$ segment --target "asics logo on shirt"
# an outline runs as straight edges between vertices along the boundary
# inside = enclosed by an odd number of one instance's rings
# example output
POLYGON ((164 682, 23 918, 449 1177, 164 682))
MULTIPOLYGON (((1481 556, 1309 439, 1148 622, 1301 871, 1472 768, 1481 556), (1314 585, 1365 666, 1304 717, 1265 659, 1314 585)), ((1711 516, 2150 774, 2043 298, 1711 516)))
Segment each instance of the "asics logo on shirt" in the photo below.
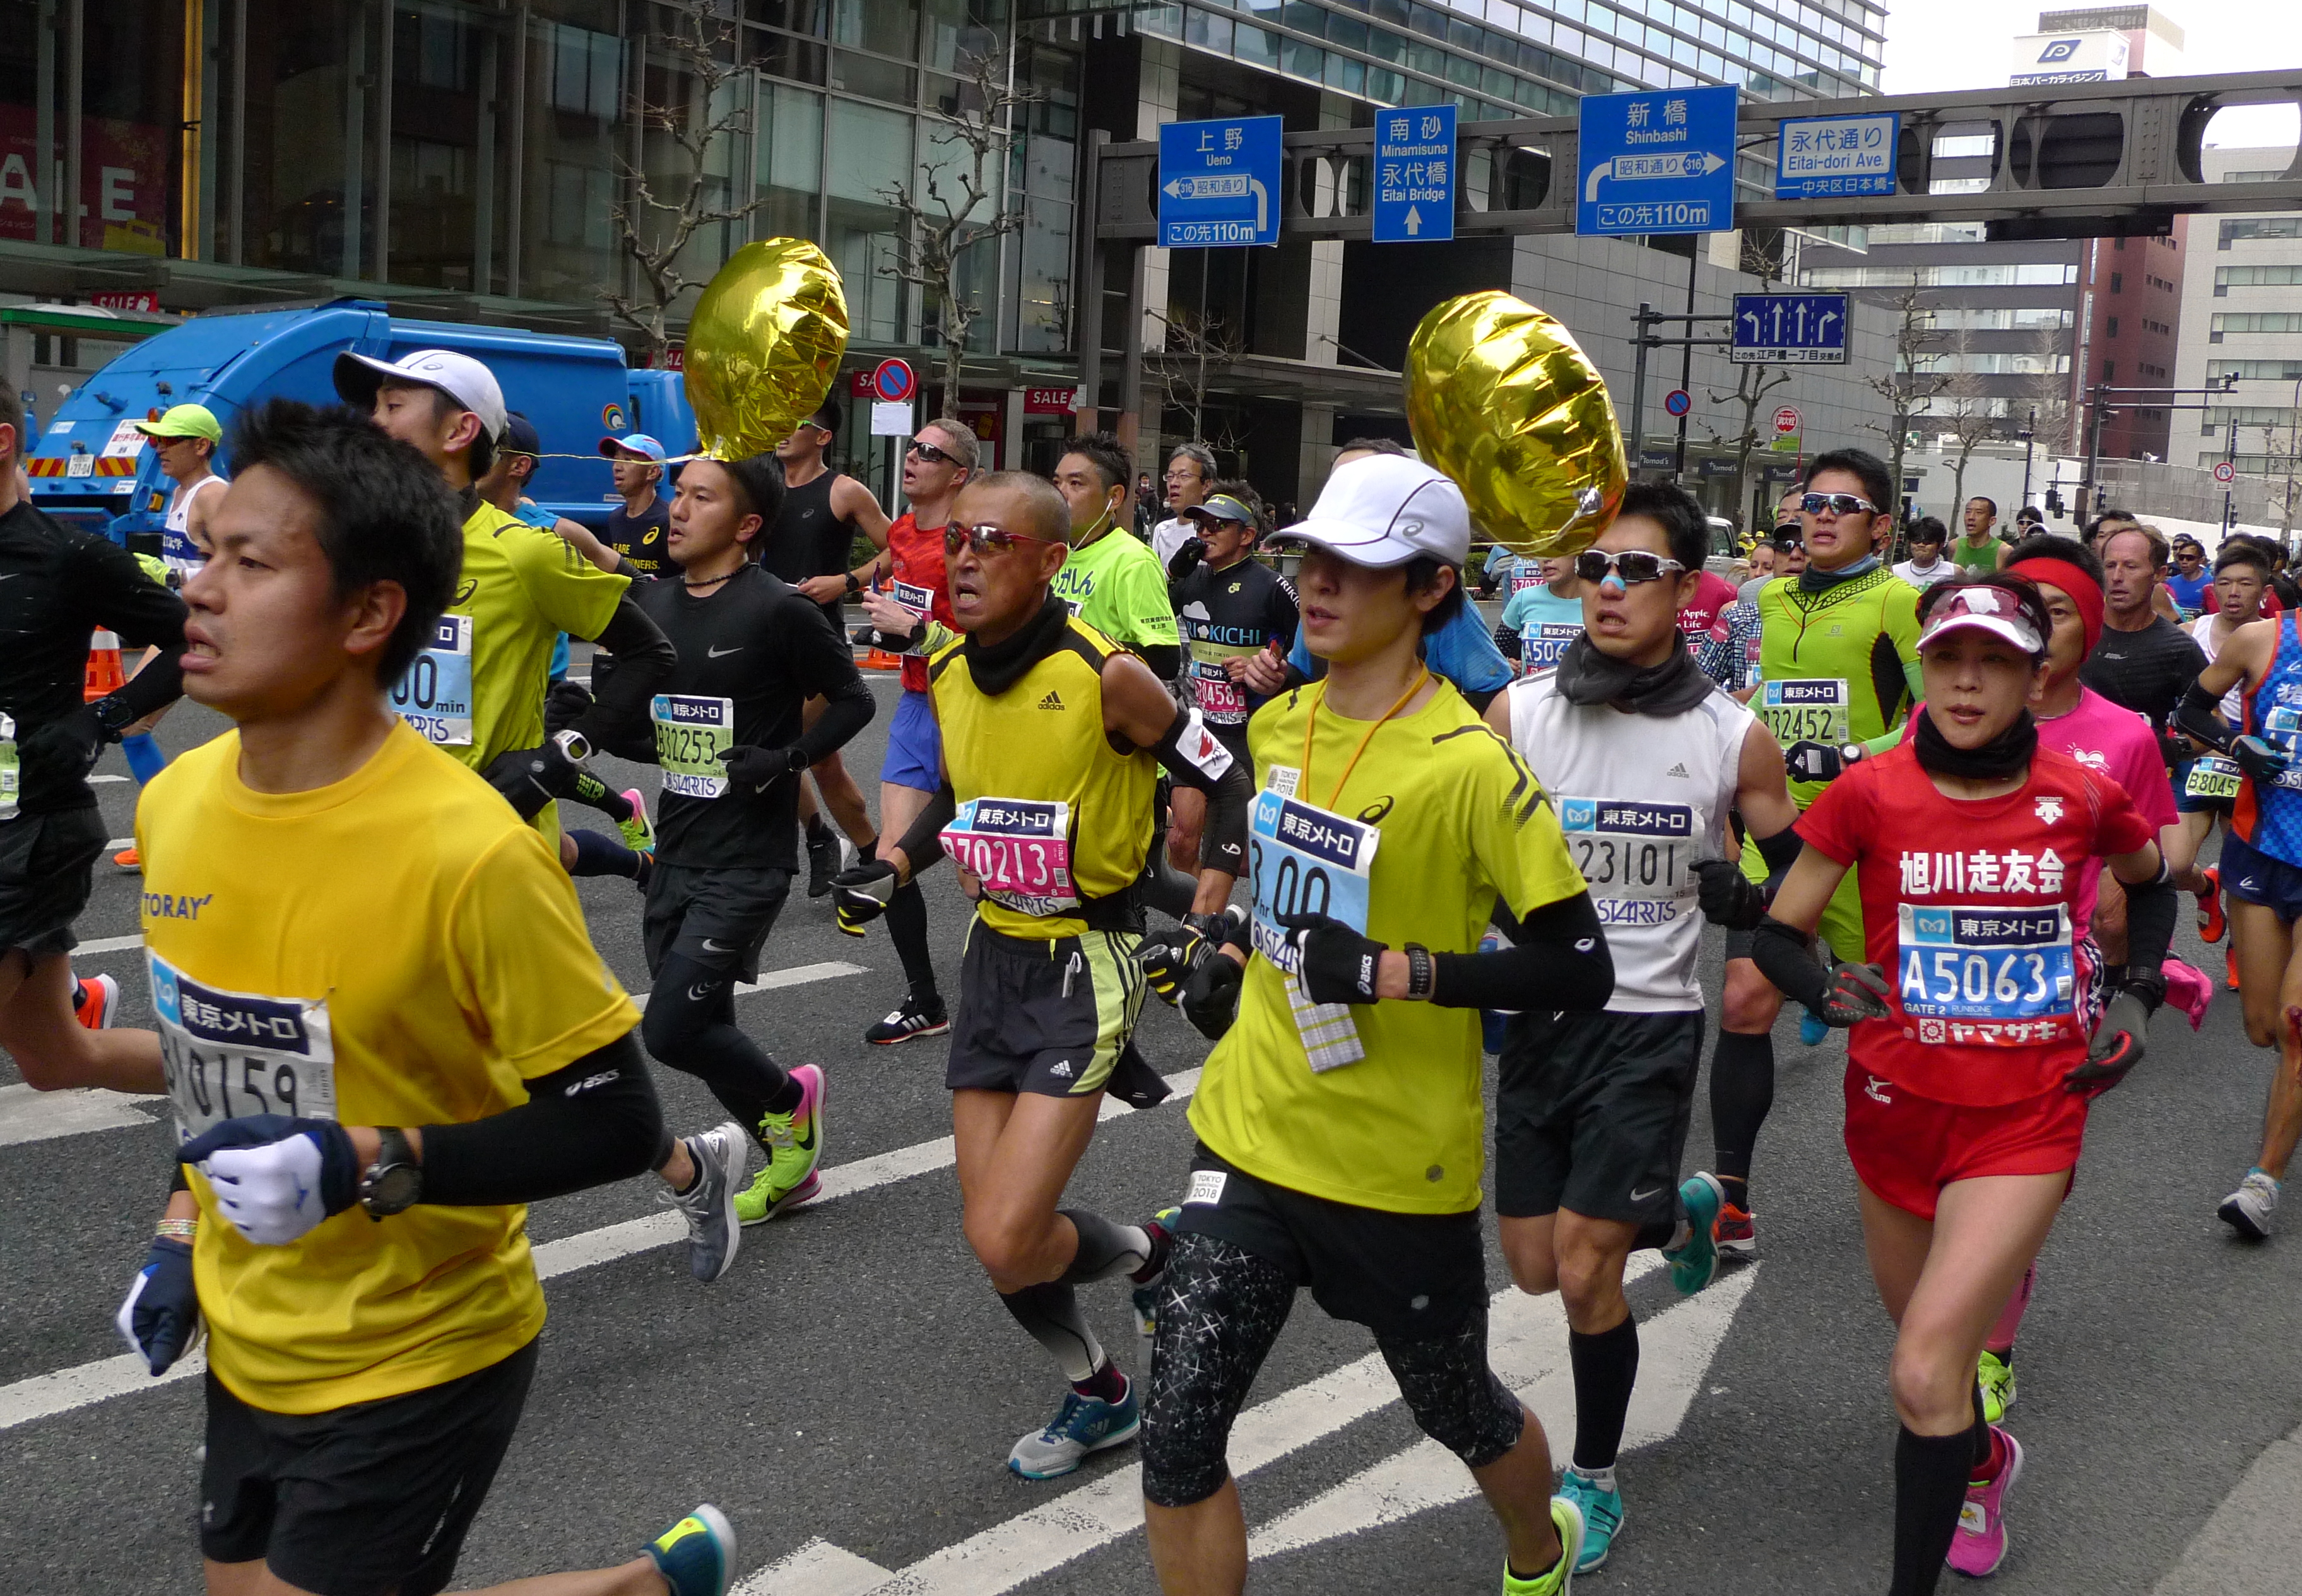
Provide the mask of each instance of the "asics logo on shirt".
POLYGON ((1063 710, 1065 707, 1057 692, 1051 689, 1036 706, 1042 710, 1063 710))
POLYGON ((708 1002, 718 983, 715 983, 691 985, 686 995, 690 1000, 695 1002, 708 1002))
POLYGON ((570 1097, 620 1079, 621 1075, 620 1070, 611 1070, 590 1077, 565 1089, 563 1096, 570 1097))
POLYGON ((707 657, 714 659, 741 651, 743 645, 724 649, 719 648, 715 645, 707 649, 707 657))
POLYGON ((461 583, 457 590, 453 602, 459 605, 468 602, 476 592, 477 584, 476 579, 467 579, 461 583))
POLYGON ((702 940, 702 945, 704 951, 711 953, 727 953, 737 951, 731 945, 722 945, 716 943, 711 938, 707 937, 702 940))

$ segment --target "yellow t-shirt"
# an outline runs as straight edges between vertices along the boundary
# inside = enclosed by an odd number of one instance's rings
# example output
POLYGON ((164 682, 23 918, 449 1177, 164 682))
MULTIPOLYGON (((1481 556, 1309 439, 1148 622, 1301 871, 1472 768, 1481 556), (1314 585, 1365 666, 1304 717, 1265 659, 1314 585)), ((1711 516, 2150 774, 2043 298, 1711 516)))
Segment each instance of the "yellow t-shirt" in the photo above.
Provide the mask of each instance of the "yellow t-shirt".
POLYGON ((1484 1141, 1479 1012, 1420 1002, 1389 1001, 1347 1009, 1363 1058, 1315 1071, 1290 994, 1294 983, 1270 962, 1264 936, 1269 917, 1307 910, 1333 914, 1394 950, 1416 942, 1437 953, 1474 953, 1498 895, 1516 916, 1584 892, 1550 805, 1521 757, 1482 722, 1454 687, 1443 682, 1424 707, 1381 726, 1336 797, 1336 786, 1369 724, 1320 710, 1307 780, 1303 774, 1306 721, 1326 689, 1317 683, 1266 703, 1248 723, 1258 785, 1248 850, 1256 897, 1256 953, 1246 970, 1238 1021, 1211 1054, 1189 1112, 1196 1132, 1218 1155, 1261 1180, 1341 1203, 1399 1213, 1441 1214, 1474 1210, 1480 1203, 1484 1141))
MULTIPOLYGON (((189 1132, 229 1117, 270 1112, 399 1127, 475 1121, 525 1104, 524 1081, 551 1073, 631 1031, 640 1016, 590 944, 575 890, 548 847, 486 785, 401 723, 358 772, 324 789, 288 794, 256 793, 239 780, 236 732, 181 756, 145 790, 135 832, 146 868, 141 920, 173 1102, 189 1132)), ((204 1177, 190 1180, 204 1211, 193 1262, 215 1374, 239 1398, 269 1412, 312 1413, 428 1388, 498 1363, 535 1337, 545 1314, 525 1233, 525 1206, 418 1206, 378 1223, 355 1205, 287 1247, 256 1247, 218 1215, 204 1177)))

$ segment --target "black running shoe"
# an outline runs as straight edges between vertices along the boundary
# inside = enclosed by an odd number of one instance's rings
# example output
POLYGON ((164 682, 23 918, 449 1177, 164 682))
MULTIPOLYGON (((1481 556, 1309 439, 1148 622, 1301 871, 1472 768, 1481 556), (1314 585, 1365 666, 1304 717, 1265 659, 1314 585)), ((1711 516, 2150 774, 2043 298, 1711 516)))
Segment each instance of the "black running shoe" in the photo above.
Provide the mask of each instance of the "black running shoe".
POLYGON ((819 836, 810 835, 805 843, 810 869, 807 895, 810 899, 819 899, 832 891, 832 878, 844 869, 845 844, 838 833, 827 826, 819 836))
POLYGON ((867 1030, 863 1039, 873 1045, 888 1046, 948 1033, 952 1026, 946 1011, 939 998, 930 1006, 924 1006, 915 997, 907 995, 899 1007, 867 1030))

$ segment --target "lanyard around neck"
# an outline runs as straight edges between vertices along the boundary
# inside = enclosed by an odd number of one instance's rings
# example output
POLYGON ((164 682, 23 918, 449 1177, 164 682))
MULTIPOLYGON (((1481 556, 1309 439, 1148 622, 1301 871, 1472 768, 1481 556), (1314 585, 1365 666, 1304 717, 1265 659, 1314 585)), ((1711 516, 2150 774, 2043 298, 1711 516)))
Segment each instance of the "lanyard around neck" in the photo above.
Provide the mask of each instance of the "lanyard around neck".
MULTIPOLYGON (((1355 768, 1377 732, 1388 720, 1397 716, 1429 678, 1428 668, 1420 669, 1403 694, 1363 735, 1347 763, 1325 806, 1332 810, 1355 768)), ((1310 767, 1317 713, 1325 695, 1323 683, 1320 693, 1313 701, 1306 721, 1299 789, 1307 794, 1310 788, 1310 767)))

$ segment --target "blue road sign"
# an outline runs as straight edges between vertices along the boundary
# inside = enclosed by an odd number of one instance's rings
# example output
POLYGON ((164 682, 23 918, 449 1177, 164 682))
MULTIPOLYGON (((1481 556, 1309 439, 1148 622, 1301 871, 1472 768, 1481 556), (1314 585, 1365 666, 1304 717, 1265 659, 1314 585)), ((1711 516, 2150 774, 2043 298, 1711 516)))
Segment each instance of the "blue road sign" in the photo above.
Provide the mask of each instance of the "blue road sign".
POLYGON ((1674 389, 1666 395, 1663 403, 1667 413, 1674 417, 1683 417, 1691 411, 1691 397, 1684 389, 1674 389))
POLYGON ((1869 115, 1786 121, 1781 124, 1775 190, 1777 198, 1797 199, 1844 195, 1889 195, 1895 192, 1900 118, 1896 112, 1869 115))
POLYGON ((1577 233, 1585 236, 1710 232, 1732 230, 1738 90, 1724 86, 1584 97, 1580 110, 1577 233))
POLYGON ((1850 297, 1845 294, 1760 294, 1735 295, 1731 360, 1736 364, 1845 364, 1848 358, 1850 297))
POLYGON ((1158 204, 1161 246, 1168 248, 1275 244, 1279 241, 1282 117, 1270 116, 1162 124, 1159 138, 1158 204))
POLYGON ((1454 237, 1457 109, 1452 104, 1377 112, 1374 125, 1373 239, 1375 242, 1448 240, 1454 237))

